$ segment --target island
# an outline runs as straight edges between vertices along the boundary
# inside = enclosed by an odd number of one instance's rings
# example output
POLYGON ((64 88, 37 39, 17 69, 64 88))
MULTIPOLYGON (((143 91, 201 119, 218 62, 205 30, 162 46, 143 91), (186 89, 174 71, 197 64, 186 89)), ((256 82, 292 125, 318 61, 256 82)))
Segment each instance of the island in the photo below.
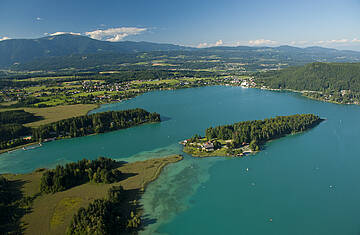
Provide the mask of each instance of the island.
POLYGON ((266 142, 290 134, 302 132, 314 127, 324 120, 313 114, 295 114, 297 115, 285 116, 279 116, 272 118, 262 120, 246 121, 240 122, 233 124, 207 128, 205 132, 205 138, 197 134, 191 138, 181 142, 184 146, 183 151, 195 157, 224 156, 235 156, 242 157, 250 153, 260 151, 266 142))
POLYGON ((59 165, 54 169, 38 169, 31 173, 23 174, 8 174, 0 175, 0 231, 10 234, 119 234, 136 234, 144 225, 140 218, 143 210, 139 204, 139 200, 147 185, 158 177, 165 166, 182 160, 182 155, 173 155, 166 157, 153 159, 131 163, 115 161, 111 159, 102 157, 94 160, 83 159, 77 162, 69 163, 64 166, 59 165))

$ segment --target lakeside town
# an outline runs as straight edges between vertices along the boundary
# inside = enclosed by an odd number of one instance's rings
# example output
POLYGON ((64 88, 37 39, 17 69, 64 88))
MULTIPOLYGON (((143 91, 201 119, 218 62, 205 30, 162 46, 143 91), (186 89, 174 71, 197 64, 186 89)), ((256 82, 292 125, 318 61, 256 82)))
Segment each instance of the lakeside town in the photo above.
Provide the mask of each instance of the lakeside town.
POLYGON ((47 107, 68 104, 85 104, 117 102, 134 97, 145 92, 156 90, 179 89, 186 88, 219 85, 227 85, 247 87, 257 87, 253 77, 245 76, 223 76, 221 77, 207 77, 203 78, 189 77, 147 80, 137 80, 122 82, 109 82, 105 80, 91 80, 64 82, 58 82, 54 84, 12 88, 12 87, 0 90, 0 102, 4 107, 7 103, 17 107, 16 103, 26 107, 47 107))

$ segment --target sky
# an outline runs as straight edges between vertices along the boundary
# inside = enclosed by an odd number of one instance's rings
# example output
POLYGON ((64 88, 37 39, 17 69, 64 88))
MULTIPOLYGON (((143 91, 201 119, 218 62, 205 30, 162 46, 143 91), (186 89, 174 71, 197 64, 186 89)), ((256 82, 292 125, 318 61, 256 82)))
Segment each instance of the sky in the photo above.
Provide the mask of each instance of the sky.
POLYGON ((343 49, 360 50, 360 0, 254 0, 250 1, 242 0, 131 0, 0 0, 0 40, 23 38, 37 38, 56 34, 67 33, 79 34, 100 40, 113 41, 145 41, 174 44, 197 47, 246 45, 251 46, 271 46, 288 45, 301 47, 312 46, 319 46, 343 49))

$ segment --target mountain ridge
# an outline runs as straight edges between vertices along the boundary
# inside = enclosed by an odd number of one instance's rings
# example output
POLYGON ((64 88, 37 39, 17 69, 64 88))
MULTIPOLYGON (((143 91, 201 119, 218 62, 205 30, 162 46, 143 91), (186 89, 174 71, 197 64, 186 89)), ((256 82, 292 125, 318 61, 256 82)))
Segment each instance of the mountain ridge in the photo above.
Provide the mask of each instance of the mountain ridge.
POLYGON ((274 47, 260 46, 262 47, 244 46, 222 46, 203 48, 199 48, 183 46, 165 43, 142 42, 126 41, 116 42, 102 41, 90 38, 86 36, 67 34, 60 34, 62 35, 50 36, 34 39, 11 39, 0 41, 0 68, 9 68, 14 65, 56 58, 74 56, 112 54, 119 54, 121 55, 145 52, 167 52, 176 51, 193 52, 196 56, 203 55, 211 55, 213 54, 225 57, 233 56, 242 57, 260 57, 265 53, 271 54, 283 58, 293 58, 294 60, 310 62, 315 61, 327 61, 336 62, 339 58, 346 57, 348 62, 356 62, 360 61, 360 52, 345 50, 340 50, 315 46, 313 47, 302 48, 285 45, 274 47))

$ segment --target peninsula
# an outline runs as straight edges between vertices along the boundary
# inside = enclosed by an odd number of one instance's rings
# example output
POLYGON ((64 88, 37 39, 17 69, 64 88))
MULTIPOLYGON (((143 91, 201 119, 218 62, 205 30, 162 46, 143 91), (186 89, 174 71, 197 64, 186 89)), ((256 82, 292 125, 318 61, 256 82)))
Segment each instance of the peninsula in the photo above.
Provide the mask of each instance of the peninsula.
POLYGON ((141 219, 142 210, 139 204, 139 200, 147 184, 155 180, 160 174, 163 168, 169 164, 182 160, 182 155, 174 155, 166 157, 153 159, 131 163, 115 161, 111 159, 103 157, 93 160, 84 159, 73 163, 69 163, 64 166, 59 165, 54 169, 39 169, 27 174, 8 174, 0 175, 0 216, 2 220, 0 226, 1 231, 10 234, 130 234, 136 234, 143 226, 141 219))
POLYGON ((17 110, 2 112, 0 112, 0 153, 11 150, 20 146, 27 150, 24 146, 37 143, 46 142, 62 138, 71 138, 95 134, 107 132, 127 128, 145 123, 159 122, 161 121, 159 113, 151 113, 143 109, 137 108, 133 109, 120 111, 110 111, 74 117, 42 125, 38 127, 28 127, 23 124, 38 118, 32 114, 21 110, 17 110))
POLYGON ((249 153, 260 151, 262 146, 268 141, 287 135, 305 131, 319 124, 323 119, 313 114, 295 114, 297 115, 285 116, 280 116, 273 118, 261 120, 247 121, 240 122, 230 125, 226 125, 208 128, 205 132, 205 138, 198 135, 183 141, 184 149, 183 151, 195 157, 224 156, 237 156, 242 157, 249 153))

